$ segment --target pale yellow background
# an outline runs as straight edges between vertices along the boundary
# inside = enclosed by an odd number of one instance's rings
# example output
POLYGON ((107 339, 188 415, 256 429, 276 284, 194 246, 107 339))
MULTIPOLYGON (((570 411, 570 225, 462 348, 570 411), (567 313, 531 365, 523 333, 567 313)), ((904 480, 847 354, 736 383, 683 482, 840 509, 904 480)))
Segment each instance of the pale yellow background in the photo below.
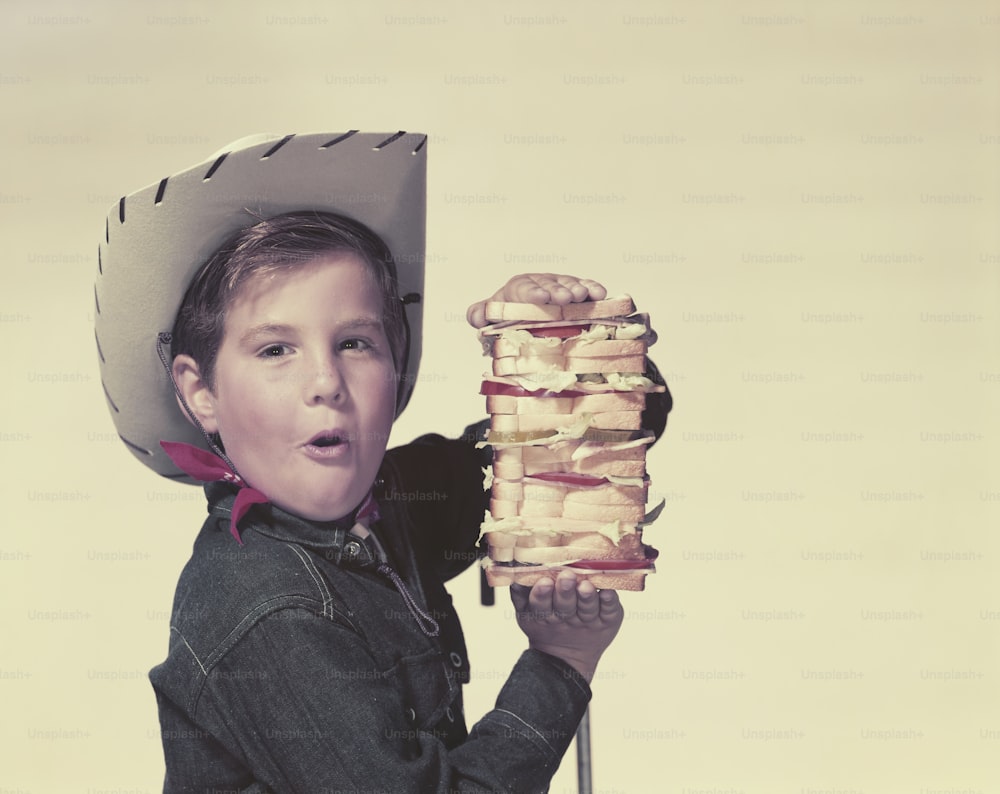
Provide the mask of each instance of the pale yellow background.
MULTIPOLYGON (((431 428, 452 434, 483 411, 476 389, 483 364, 463 309, 514 273, 538 268, 592 275, 650 311, 661 337, 653 351, 677 396, 668 434, 649 456, 654 491, 668 500, 664 516, 648 536, 663 552, 646 593, 625 595, 629 620, 594 684, 595 791, 763 794, 989 792, 1000 791, 1000 555, 998 181, 1000 150, 1000 7, 988 2, 356 3, 3 3, 0 12, 0 226, 5 251, 0 326, 5 376, 0 430, 4 527, 0 550, 0 792, 154 792, 161 786, 162 763, 153 695, 144 675, 164 655, 172 590, 203 513, 201 492, 160 480, 136 463, 115 437, 98 381, 92 329, 94 261, 105 212, 120 195, 158 180, 250 132, 420 129, 431 135, 425 357, 415 398, 397 427, 397 442, 431 428)), ((492 611, 480 607, 475 577, 456 582, 476 670, 467 701, 470 722, 488 708, 521 645, 503 595, 492 611)), ((561 794, 575 789, 571 754, 552 785, 561 794)))

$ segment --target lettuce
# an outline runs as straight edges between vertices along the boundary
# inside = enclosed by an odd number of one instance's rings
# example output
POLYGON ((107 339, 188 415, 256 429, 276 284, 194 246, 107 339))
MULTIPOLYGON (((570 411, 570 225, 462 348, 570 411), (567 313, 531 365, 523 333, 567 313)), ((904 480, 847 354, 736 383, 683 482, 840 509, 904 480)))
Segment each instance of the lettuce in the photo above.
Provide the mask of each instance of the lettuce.
POLYGON ((586 331, 584 331, 571 339, 585 343, 598 341, 602 341, 614 338, 614 328, 610 326, 596 325, 586 331))
POLYGON ((613 484, 627 486, 636 486, 640 487, 644 485, 646 481, 644 477, 631 477, 617 476, 605 474, 604 478, 613 484))
POLYGON ((501 333, 500 338, 515 345, 519 355, 525 356, 536 355, 544 355, 559 347, 562 340, 558 338, 548 337, 536 337, 526 330, 508 330, 501 333))
POLYGON ((614 339, 629 340, 637 339, 643 336, 647 333, 647 328, 645 324, 628 323, 615 329, 614 339))
POLYGON ((583 441, 571 454, 571 460, 579 460, 601 452, 622 450, 653 443, 654 437, 650 432, 650 435, 630 441, 614 443, 583 441))
POLYGON ((484 535, 493 532, 500 532, 511 535, 520 536, 527 536, 532 534, 531 530, 525 528, 521 517, 515 516, 498 519, 494 519, 487 510, 484 515, 484 519, 480 527, 481 530, 480 541, 484 535))
POLYGON ((565 391, 572 388, 577 382, 577 377, 575 373, 560 370, 554 366, 544 372, 515 376, 511 376, 519 385, 528 390, 546 389, 555 392, 565 391))
POLYGON ((643 519, 638 525, 640 528, 651 524, 657 520, 665 507, 665 499, 661 499, 657 506, 647 513, 643 519))
POLYGON ((623 529, 621 522, 615 521, 601 526, 597 531, 602 535, 606 537, 610 540, 617 546, 624 535, 632 533, 627 529, 623 529))
POLYGON ((657 386, 651 380, 640 374, 636 373, 606 373, 605 378, 606 382, 618 391, 648 391, 652 390, 657 386))

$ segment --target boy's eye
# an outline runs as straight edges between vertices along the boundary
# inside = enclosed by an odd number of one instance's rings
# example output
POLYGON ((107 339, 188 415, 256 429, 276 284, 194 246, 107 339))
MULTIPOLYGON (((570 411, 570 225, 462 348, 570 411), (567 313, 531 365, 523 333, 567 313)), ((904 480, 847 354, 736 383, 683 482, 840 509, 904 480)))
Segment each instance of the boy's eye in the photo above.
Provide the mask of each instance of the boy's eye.
POLYGON ((357 338, 351 338, 341 342, 340 348, 346 350, 357 350, 364 351, 369 349, 373 346, 366 340, 357 338))
POLYGON ((273 344, 262 349, 259 355, 266 358, 275 358, 284 355, 287 351, 286 346, 279 344, 273 344))

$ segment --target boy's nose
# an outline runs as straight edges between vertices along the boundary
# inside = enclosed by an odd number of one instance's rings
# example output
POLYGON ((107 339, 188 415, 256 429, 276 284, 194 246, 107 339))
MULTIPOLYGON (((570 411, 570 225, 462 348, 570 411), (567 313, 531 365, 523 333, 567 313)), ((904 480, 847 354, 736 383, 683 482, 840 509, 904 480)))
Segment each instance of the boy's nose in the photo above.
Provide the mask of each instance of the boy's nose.
POLYGON ((310 403, 329 403, 333 404, 343 402, 346 398, 345 384, 337 362, 334 356, 324 360, 320 360, 315 363, 312 377, 307 379, 306 400, 310 403))

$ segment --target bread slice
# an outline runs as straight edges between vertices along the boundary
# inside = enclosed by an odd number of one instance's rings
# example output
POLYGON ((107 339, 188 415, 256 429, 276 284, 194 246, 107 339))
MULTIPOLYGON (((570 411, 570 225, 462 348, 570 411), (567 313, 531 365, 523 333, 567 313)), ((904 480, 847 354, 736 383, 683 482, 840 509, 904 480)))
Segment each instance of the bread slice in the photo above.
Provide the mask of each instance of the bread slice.
POLYGON ((640 392, 605 392, 572 397, 545 397, 493 395, 487 397, 487 411, 492 414, 577 414, 583 412, 594 413, 628 411, 642 411, 645 406, 645 395, 640 392))
POLYGON ((626 485, 608 482, 594 485, 578 486, 541 480, 526 479, 513 481, 503 480, 494 480, 492 486, 493 500, 525 502, 529 501, 557 503, 561 507, 571 503, 598 505, 645 504, 647 500, 647 485, 626 485))
POLYGON ((606 449, 603 444, 594 445, 575 440, 570 440, 553 447, 542 446, 494 449, 494 461, 505 463, 520 463, 537 471, 554 470, 581 470, 576 468, 570 469, 553 469, 552 467, 563 463, 575 466, 590 463, 608 463, 616 461, 627 461, 640 462, 645 466, 646 446, 635 446, 622 449, 606 449), (583 451, 597 451, 585 457, 579 454, 583 451))
POLYGON ((624 591, 644 591, 646 575, 655 572, 655 567, 651 565, 642 569, 595 571, 575 567, 528 565, 500 565, 489 562, 484 569, 488 583, 493 587, 508 586, 514 584, 530 587, 543 578, 555 579, 561 570, 572 570, 578 580, 589 580, 597 589, 610 589, 624 591))
POLYGON ((646 366, 645 355, 596 357, 564 356, 557 352, 545 356, 507 357, 493 360, 493 374, 497 376, 523 375, 549 372, 556 370, 577 373, 643 373, 646 366))
POLYGON ((515 321, 543 321, 562 320, 573 321, 596 318, 610 318, 623 317, 633 313, 635 309, 631 296, 622 296, 596 301, 588 301, 567 304, 562 306, 554 304, 540 304, 494 301, 488 301, 485 308, 486 320, 490 322, 515 321))
POLYGON ((589 341, 571 339, 561 342, 553 338, 527 345, 511 339, 499 338, 494 341, 492 354, 494 358, 521 357, 550 357, 555 355, 565 358, 580 358, 645 356, 648 348, 645 341, 633 339, 612 339, 589 341))
POLYGON ((645 516, 645 505, 641 503, 592 504, 573 501, 565 502, 535 500, 523 501, 490 499, 490 513, 496 519, 511 517, 541 518, 554 519, 559 518, 602 521, 608 522, 623 521, 638 524, 645 516))
MULTIPOLYGON (((524 330, 540 338, 549 338, 570 339, 599 327, 608 334, 608 338, 635 339, 642 338, 650 342, 656 337, 651 332, 648 315, 637 313, 626 317, 604 318, 593 318, 571 321, 559 319, 555 320, 501 321, 489 324, 479 330, 480 339, 485 342, 487 337, 496 337, 512 331, 524 330)), ((491 347, 487 347, 487 352, 491 352, 491 347)))
POLYGON ((596 476, 629 477, 642 477, 645 472, 645 460, 624 460, 602 461, 586 458, 579 461, 559 461, 548 466, 537 463, 523 463, 517 460, 503 461, 495 460, 493 464, 493 475, 497 478, 507 480, 517 480, 529 475, 553 473, 571 473, 588 474, 596 476))
MULTIPOLYGON (((509 433, 553 430, 572 426, 578 422, 580 415, 566 414, 494 414, 491 419, 490 432, 501 433, 509 433)), ((641 411, 610 411, 591 414, 590 427, 607 430, 641 430, 641 411)))
POLYGON ((547 467, 562 462, 573 462, 578 463, 619 460, 646 461, 646 447, 642 446, 630 447, 626 449, 608 449, 606 444, 586 443, 582 441, 564 441, 556 447, 517 447, 493 450, 493 460, 505 463, 519 462, 529 466, 547 467), (585 451, 592 453, 585 457, 580 454, 585 451))

